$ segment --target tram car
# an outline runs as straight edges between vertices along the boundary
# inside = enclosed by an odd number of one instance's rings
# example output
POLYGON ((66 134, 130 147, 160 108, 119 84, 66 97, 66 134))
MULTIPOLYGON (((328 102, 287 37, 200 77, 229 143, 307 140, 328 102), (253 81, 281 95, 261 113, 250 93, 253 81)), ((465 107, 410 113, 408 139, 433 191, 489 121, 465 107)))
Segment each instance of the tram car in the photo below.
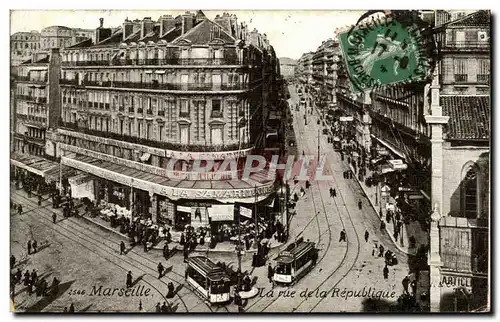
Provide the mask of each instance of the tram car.
POLYGON ((230 298, 230 279, 226 272, 222 268, 218 266, 208 258, 204 256, 194 256, 187 259, 185 276, 187 281, 203 299, 208 301, 213 304, 229 302, 230 298))
POLYGON ((293 284, 305 275, 316 265, 318 257, 318 250, 315 246, 315 242, 304 241, 302 237, 295 242, 291 244, 275 258, 276 264, 273 280, 278 283, 285 284, 293 284))

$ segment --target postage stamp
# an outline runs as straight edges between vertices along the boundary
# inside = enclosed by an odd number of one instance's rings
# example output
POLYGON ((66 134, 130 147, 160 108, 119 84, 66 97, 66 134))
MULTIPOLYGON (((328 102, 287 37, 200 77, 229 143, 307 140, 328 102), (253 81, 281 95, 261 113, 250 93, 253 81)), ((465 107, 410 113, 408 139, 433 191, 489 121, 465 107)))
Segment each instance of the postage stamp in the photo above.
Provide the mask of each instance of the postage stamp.
POLYGON ((428 36, 422 30, 422 22, 417 16, 399 12, 394 12, 387 15, 383 15, 376 18, 367 19, 360 24, 354 26, 347 31, 337 34, 354 93, 392 84, 421 81, 426 78, 433 67, 431 59, 432 48, 429 52, 429 47, 433 40, 423 38, 428 36))

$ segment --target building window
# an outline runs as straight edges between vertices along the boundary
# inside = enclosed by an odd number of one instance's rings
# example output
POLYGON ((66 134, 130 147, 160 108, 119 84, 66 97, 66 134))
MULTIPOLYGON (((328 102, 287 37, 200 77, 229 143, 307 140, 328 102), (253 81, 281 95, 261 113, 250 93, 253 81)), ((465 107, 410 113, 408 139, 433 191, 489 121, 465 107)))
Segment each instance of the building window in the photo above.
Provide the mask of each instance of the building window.
POLYGON ((211 130, 211 141, 213 145, 222 145, 223 143, 223 128, 221 127, 213 127, 211 130))
POLYGON ((123 128, 124 130, 123 125, 124 121, 122 120, 118 121, 120 122, 119 125, 120 123, 119 127, 120 125, 120 130, 119 130, 121 135, 125 134, 123 132, 123 128))
POLYGON ((141 138, 139 137, 141 137, 142 129, 142 121, 138 121, 137 126, 138 126, 137 131, 137 137, 141 138))
POLYGON ((164 126, 163 125, 159 125, 158 128, 158 138, 160 142, 163 140, 163 134, 162 136, 164 126))
POLYGON ((179 116, 182 117, 189 117, 189 103, 187 99, 181 99, 180 102, 181 106, 180 108, 180 112, 179 116))
POLYGON ((477 76, 477 82, 480 83, 484 83, 488 84, 489 83, 490 69, 490 61, 487 59, 480 59, 479 58, 478 63, 479 68, 477 76))
POLYGON ((454 78, 456 83, 468 82, 467 62, 467 59, 457 58, 454 61, 454 78))
POLYGON ((221 100, 219 99, 213 99, 212 102, 212 110, 211 117, 214 118, 218 118, 222 117, 222 113, 221 100))
POLYGON ((462 183, 462 212, 466 218, 470 218, 472 219, 477 218, 478 208, 478 186, 477 169, 473 167, 474 168, 469 169, 462 183))
POLYGON ((180 143, 183 144, 189 144, 189 127, 185 125, 181 126, 180 127, 180 143))

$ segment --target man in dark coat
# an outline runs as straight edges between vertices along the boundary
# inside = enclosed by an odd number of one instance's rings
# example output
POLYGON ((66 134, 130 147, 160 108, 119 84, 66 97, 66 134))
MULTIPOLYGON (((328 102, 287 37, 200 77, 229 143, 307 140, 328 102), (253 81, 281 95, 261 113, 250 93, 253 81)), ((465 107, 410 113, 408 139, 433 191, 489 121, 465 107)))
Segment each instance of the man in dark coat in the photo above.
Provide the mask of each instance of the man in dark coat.
POLYGON ((168 312, 168 308, 165 301, 164 303, 163 301, 163 305, 161 307, 161 312, 165 313, 168 312))
POLYGON ((163 255, 165 259, 168 259, 169 253, 170 251, 169 250, 168 243, 165 243, 163 249, 163 255))
POLYGON ((17 211, 18 209, 18 214, 21 215, 23 211, 22 205, 19 205, 17 211))
POLYGON ((344 228, 340 233, 339 243, 340 242, 346 242, 346 233, 344 228))
POLYGON ((273 284, 273 279, 272 279, 274 275, 274 270, 271 265, 270 263, 268 266, 268 273, 267 275, 270 283, 273 284))
POLYGON ((28 286, 28 285, 30 282, 30 275, 29 270, 27 270, 24 275, 24 278, 23 282, 24 286, 28 286))
POLYGON ((30 282, 33 286, 37 281, 38 277, 36 272, 35 269, 33 269, 31 274, 31 278, 30 282))
POLYGON ((417 289, 417 285, 415 280, 413 281, 412 281, 410 285, 412 289, 412 295, 415 296, 416 296, 417 289))
POLYGON ((56 223, 56 219, 57 217, 56 213, 54 213, 52 214, 52 218, 54 225, 56 223))
POLYGON ((130 270, 127 274, 126 283, 126 288, 132 287, 132 273, 130 270))
POLYGON ((365 231, 364 238, 365 238, 365 242, 368 242, 369 237, 369 233, 366 229, 365 231))
POLYGON ((161 312, 161 306, 159 302, 156 304, 155 311, 156 312, 158 313, 161 312))
POLYGON ((402 280, 403 290, 404 288, 404 294, 408 294, 409 292, 408 293, 409 280, 408 276, 404 276, 406 277, 402 280))
POLYGON ((42 198, 41 194, 39 195, 38 196, 38 206, 41 206, 42 202, 42 198))
POLYGON ((358 202, 358 207, 361 211, 362 207, 362 202, 360 199, 358 202))
POLYGON ((383 273, 384 279, 388 279, 389 270, 387 266, 386 264, 383 270, 383 273))
POLYGON ((122 241, 121 240, 120 247, 120 255, 122 255, 126 253, 126 247, 124 242, 122 241))
POLYGON ((31 254, 31 250, 32 246, 31 240, 29 240, 27 244, 28 252, 28 254, 31 254))
POLYGON ((160 263, 162 262, 160 262, 157 267, 159 275, 158 278, 160 279, 162 276, 164 269, 163 265, 160 263))
POLYGON ((32 245, 33 249, 33 253, 36 253, 37 251, 37 241, 35 240, 33 240, 32 245))
POLYGON ((336 197, 337 193, 336 195, 336 190, 337 189, 333 188, 333 197, 336 197))
POLYGON ((75 311, 74 305, 72 302, 71 304, 68 311, 70 313, 74 313, 75 311))
POLYGON ((379 248, 379 256, 377 257, 382 257, 384 254, 384 249, 383 245, 380 245, 379 248))

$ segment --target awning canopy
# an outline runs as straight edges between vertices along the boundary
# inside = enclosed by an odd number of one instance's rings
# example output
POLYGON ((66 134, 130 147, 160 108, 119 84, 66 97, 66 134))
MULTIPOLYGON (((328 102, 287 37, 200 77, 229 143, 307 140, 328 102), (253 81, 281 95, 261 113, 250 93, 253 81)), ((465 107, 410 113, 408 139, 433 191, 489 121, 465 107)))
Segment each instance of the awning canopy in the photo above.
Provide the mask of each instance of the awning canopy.
POLYGON ((14 153, 12 153, 10 161, 12 165, 16 166, 38 175, 45 177, 47 172, 54 169, 59 167, 58 163, 39 157, 31 155, 25 155, 14 153))
POLYGON ((57 164, 57 167, 54 168, 46 172, 46 180, 56 182, 60 180, 68 179, 78 175, 82 173, 82 172, 70 167, 62 165, 57 164))

